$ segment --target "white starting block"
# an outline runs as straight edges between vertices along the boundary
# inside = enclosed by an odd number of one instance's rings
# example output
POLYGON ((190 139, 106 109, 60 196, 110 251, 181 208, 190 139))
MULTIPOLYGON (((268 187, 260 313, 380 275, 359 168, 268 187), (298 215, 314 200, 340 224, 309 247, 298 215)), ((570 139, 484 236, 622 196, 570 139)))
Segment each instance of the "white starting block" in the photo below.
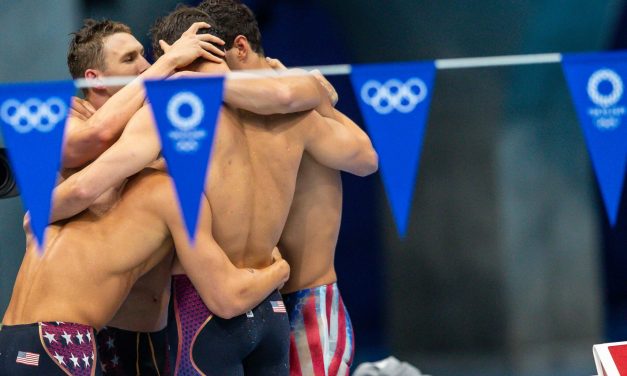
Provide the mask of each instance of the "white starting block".
POLYGON ((627 341, 623 342, 618 342, 593 345, 593 354, 598 376, 627 376, 627 341))

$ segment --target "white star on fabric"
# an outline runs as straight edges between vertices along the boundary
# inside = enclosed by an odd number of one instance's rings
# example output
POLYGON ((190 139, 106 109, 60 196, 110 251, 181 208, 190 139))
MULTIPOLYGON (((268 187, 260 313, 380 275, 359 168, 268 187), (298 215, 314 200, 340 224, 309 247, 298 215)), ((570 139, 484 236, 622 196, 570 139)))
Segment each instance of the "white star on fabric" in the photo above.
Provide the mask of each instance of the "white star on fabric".
POLYGON ((109 337, 109 340, 106 342, 107 344, 108 349, 112 349, 114 346, 114 341, 112 337, 109 337))
POLYGON ((116 355, 115 355, 112 360, 112 363, 115 365, 113 366, 117 366, 119 363, 119 357, 116 355))
POLYGON ((105 373, 107 370, 106 364, 103 362, 101 362, 101 368, 103 373, 105 373))
POLYGON ((66 363, 64 361, 64 357, 59 355, 56 351, 54 356, 60 365, 61 364, 66 365, 66 363))
POLYGON ((44 336, 47 340, 48 339, 50 345, 53 342, 57 342, 54 334, 51 334, 47 332, 46 333, 44 336))
POLYGON ((91 334, 92 333, 88 332, 87 331, 86 336, 88 340, 88 342, 91 342, 91 334))
POLYGON ((69 358, 72 362, 74 367, 79 367, 79 361, 78 363, 79 358, 75 357, 71 352, 71 357, 69 358))
POLYGON ((86 368, 90 366, 89 361, 89 357, 86 356, 84 352, 83 355, 84 355, 82 359, 85 365, 85 369, 86 368))
POLYGON ((67 334, 65 331, 63 332, 64 334, 60 336, 63 337, 66 341, 66 345, 69 345, 70 343, 74 344, 73 343, 71 339, 71 335, 67 334))
POLYGON ((56 323, 57 325, 64 324, 64 322, 58 321, 56 321, 56 323))
POLYGON ((78 333, 74 336, 78 339, 79 343, 80 344, 84 343, 83 336, 79 331, 76 332, 78 333))

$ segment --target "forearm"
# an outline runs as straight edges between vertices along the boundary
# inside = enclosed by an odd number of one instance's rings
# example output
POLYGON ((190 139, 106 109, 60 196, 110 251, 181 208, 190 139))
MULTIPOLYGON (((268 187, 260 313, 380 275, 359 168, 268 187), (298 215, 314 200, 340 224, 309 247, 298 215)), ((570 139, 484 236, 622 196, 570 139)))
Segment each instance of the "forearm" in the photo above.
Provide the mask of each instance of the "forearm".
POLYGON ((124 87, 114 95, 86 121, 79 125, 68 127, 63 150, 63 167, 68 168, 79 167, 95 159, 115 142, 132 116, 141 108, 145 100, 145 92, 142 80, 150 78, 166 77, 173 73, 176 67, 171 59, 165 56, 140 75, 140 76, 124 87))
POLYGON ((275 77, 261 78, 247 73, 240 73, 225 80, 224 97, 224 102, 234 107, 262 115, 279 114, 285 114, 314 109, 320 104, 320 96, 314 78, 308 75, 302 75, 286 77, 275 77))
POLYGON ((268 267, 263 269, 250 269, 246 270, 247 275, 240 278, 237 282, 239 285, 238 292, 236 299, 239 305, 239 309, 233 314, 239 315, 254 308, 259 304, 269 295, 275 290, 281 287, 287 281, 284 262, 280 261, 274 263, 268 267))
POLYGON ((95 200, 97 196, 93 197, 87 193, 86 189, 81 190, 79 186, 75 175, 74 175, 56 187, 53 192, 51 207, 51 214, 50 223, 51 223, 74 216, 87 208, 95 200))
POLYGON ((289 275, 289 268, 285 261, 279 261, 264 269, 248 269, 236 268, 231 264, 222 268, 223 277, 213 276, 220 281, 219 284, 209 282, 206 275, 200 276, 203 272, 197 268, 198 264, 188 268, 183 262, 184 268, 200 295, 204 303, 215 315, 227 319, 240 315, 250 310, 262 302, 273 291, 281 287, 289 275))

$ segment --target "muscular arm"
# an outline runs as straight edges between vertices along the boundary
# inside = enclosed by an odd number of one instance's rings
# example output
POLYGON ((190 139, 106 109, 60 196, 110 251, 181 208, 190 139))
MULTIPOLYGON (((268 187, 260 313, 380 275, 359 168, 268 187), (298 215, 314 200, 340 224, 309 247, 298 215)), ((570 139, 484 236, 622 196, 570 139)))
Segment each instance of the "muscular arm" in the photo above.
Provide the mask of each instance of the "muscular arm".
POLYGON ((132 117, 118 141, 93 162, 82 170, 76 173, 55 188, 53 194, 51 222, 70 217, 82 211, 88 207, 105 191, 120 184, 128 177, 140 171, 157 157, 160 150, 160 145, 149 107, 144 106, 132 117))
POLYGON ((262 115, 294 113, 312 109, 320 104, 320 99, 317 80, 305 71, 295 71, 293 76, 271 77, 260 77, 253 74, 241 72, 234 73, 225 82, 224 101, 231 106, 262 115))
MULTIPOLYGON (((309 77, 315 79, 315 88, 318 93, 319 103, 315 108, 316 112, 322 116, 327 123, 325 127, 317 118, 313 121, 319 128, 314 127, 311 137, 322 137, 309 145, 310 152, 318 154, 318 162, 325 164, 329 167, 334 167, 341 170, 363 176, 373 173, 378 169, 378 157, 367 134, 347 116, 334 108, 338 100, 338 96, 336 91, 328 80, 319 71, 315 70, 310 73, 309 77), (346 147, 346 150, 339 150, 334 147, 346 147), (339 124, 343 125, 346 129, 337 128, 339 124)), ((284 72, 288 69, 278 60, 267 58, 268 63, 275 69, 284 72)), ((303 70, 293 70, 303 74, 303 70)))
POLYGON ((366 176, 376 171, 378 167, 378 157, 367 135, 347 117, 334 109, 332 111, 333 117, 324 117, 316 111, 309 113, 302 127, 305 134, 305 150, 318 162, 328 167, 361 176, 366 176))
POLYGON ((174 240, 177 255, 183 267, 205 304, 211 312, 223 318, 228 319, 244 313, 257 305, 273 291, 286 282, 289 276, 289 266, 284 260, 280 260, 263 269, 242 269, 234 266, 224 252, 216 242, 212 234, 212 213, 208 203, 204 197, 201 204, 198 231, 193 245, 189 244, 186 231, 177 204, 168 205, 168 211, 166 222, 174 240))
POLYGON ((211 60, 217 59, 207 51, 217 52, 218 50, 208 42, 218 43, 220 39, 208 34, 195 35, 197 30, 208 25, 204 23, 194 23, 180 38, 157 62, 114 95, 86 121, 76 117, 70 117, 66 125, 62 162, 64 168, 77 168, 96 158, 116 140, 133 114, 142 106, 145 96, 142 79, 169 76, 178 67, 184 66, 201 56, 211 60))

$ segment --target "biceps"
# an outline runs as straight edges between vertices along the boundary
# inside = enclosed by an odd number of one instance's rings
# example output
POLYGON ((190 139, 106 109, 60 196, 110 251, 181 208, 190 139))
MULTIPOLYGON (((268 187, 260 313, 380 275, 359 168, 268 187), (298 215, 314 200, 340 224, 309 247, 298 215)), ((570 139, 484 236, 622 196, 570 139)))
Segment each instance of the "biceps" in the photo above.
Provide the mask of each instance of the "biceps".
POLYGON ((318 117, 312 127, 306 149, 316 161, 328 167, 339 170, 346 170, 351 168, 353 160, 359 153, 359 144, 353 134, 342 124, 332 119, 318 117))

